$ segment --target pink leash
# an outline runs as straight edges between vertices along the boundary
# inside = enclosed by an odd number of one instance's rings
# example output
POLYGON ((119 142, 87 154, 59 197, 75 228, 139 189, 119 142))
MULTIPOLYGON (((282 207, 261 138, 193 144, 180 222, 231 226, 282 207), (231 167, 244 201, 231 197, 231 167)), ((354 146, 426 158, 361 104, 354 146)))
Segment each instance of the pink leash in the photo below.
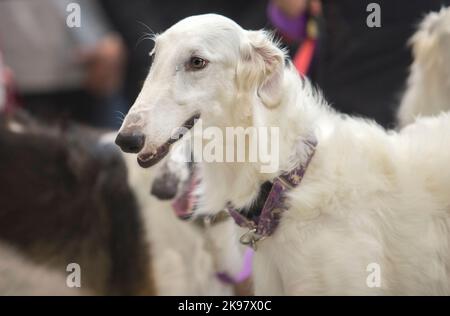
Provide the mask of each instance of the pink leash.
POLYGON ((222 282, 228 284, 237 284, 242 282, 251 277, 252 271, 252 264, 254 252, 252 248, 248 247, 245 252, 244 256, 243 265, 241 270, 235 277, 231 276, 226 272, 220 272, 216 273, 216 277, 222 282))

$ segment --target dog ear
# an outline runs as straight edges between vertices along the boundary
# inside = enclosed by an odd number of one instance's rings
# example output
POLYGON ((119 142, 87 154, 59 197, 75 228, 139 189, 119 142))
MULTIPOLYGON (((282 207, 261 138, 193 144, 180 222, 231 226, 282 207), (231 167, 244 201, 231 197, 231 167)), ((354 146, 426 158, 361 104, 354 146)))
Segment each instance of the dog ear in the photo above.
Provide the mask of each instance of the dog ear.
POLYGON ((424 65, 428 65, 434 61, 429 58, 433 53, 437 47, 438 42, 434 34, 429 34, 427 31, 421 30, 414 34, 411 38, 408 43, 412 47, 412 51, 414 59, 424 65))
POLYGON ((444 61, 440 57, 440 51, 447 51, 450 37, 446 27, 447 17, 450 15, 445 13, 445 9, 441 9, 441 12, 434 12, 427 15, 420 24, 419 28, 409 41, 409 44, 412 48, 414 60, 426 67, 440 67, 440 64, 444 61))
POLYGON ((273 36, 266 32, 262 31, 247 31, 247 38, 242 45, 240 52, 241 56, 237 68, 237 79, 239 88, 247 92, 256 91, 257 95, 265 106, 271 108, 279 104, 281 97, 281 87, 283 79, 284 64, 285 52, 279 48, 273 40, 273 36))

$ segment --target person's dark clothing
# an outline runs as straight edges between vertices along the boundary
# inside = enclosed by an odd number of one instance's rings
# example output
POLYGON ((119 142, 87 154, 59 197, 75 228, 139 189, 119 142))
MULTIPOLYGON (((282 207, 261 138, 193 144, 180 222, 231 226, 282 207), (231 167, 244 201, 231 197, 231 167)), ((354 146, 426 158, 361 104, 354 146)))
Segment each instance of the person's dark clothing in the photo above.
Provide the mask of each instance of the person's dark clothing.
POLYGON ((131 106, 142 86, 143 81, 148 73, 151 60, 148 54, 153 47, 153 42, 149 40, 143 40, 145 33, 158 33, 162 32, 180 20, 188 16, 209 13, 216 13, 229 17, 246 29, 260 29, 266 26, 265 8, 268 0, 229 1, 225 0, 141 0, 101 0, 109 19, 117 31, 124 37, 128 50, 129 62, 126 81, 126 94, 131 106))
POLYGON ((428 0, 380 0, 375 2, 381 6, 381 27, 371 28, 367 26, 366 19, 371 12, 366 11, 367 5, 375 1, 363 0, 323 0, 323 31, 319 46, 317 59, 310 75, 324 92, 326 99, 337 109, 345 113, 355 114, 375 119, 378 123, 389 127, 393 126, 395 110, 398 105, 412 59, 407 42, 426 13, 439 10, 445 3, 450 5, 450 1, 428 0))

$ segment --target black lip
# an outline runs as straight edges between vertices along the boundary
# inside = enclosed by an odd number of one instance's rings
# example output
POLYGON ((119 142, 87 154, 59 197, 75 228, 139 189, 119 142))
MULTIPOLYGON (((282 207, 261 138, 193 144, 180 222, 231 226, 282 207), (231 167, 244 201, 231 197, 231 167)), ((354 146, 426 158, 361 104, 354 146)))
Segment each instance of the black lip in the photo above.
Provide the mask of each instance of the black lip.
POLYGON ((187 130, 190 130, 195 125, 196 121, 200 118, 200 114, 199 113, 195 113, 191 118, 186 121, 185 122, 179 130, 178 128, 178 132, 173 134, 168 141, 169 144, 172 144, 176 142, 183 137, 187 130))
POLYGON ((195 125, 196 121, 200 118, 200 114, 196 113, 182 125, 182 129, 180 132, 173 136, 161 146, 157 148, 156 153, 153 155, 144 153, 138 155, 137 160, 138 164, 143 168, 147 168, 151 167, 156 164, 164 158, 168 153, 170 149, 170 145, 176 142, 182 138, 186 132, 186 131, 191 129, 195 125))

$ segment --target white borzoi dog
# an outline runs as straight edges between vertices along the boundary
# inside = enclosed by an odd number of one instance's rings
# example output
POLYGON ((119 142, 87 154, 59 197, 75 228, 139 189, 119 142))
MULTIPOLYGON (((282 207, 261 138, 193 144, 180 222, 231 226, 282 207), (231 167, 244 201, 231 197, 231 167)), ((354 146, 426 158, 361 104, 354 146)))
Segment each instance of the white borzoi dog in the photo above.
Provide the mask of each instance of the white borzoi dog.
POLYGON ((444 8, 439 12, 434 12, 427 15, 422 22, 410 41, 411 46, 413 51, 414 59, 409 75, 407 88, 403 96, 401 104, 398 113, 398 121, 400 126, 404 126, 414 121, 416 117, 435 115, 441 112, 450 110, 450 8, 444 8))
MULTIPOLYGON (((142 167, 149 167, 161 160, 175 140, 173 132, 178 127, 190 128, 199 116, 204 127, 249 127, 262 126, 279 128, 279 168, 273 173, 261 173, 261 162, 199 162, 198 214, 215 213, 230 205, 241 212, 252 208, 265 191, 265 183, 280 183, 281 175, 302 167, 305 173, 299 185, 267 202, 282 204, 283 212, 272 212, 269 220, 282 215, 275 230, 262 240, 253 232, 249 235, 257 246, 254 261, 254 282, 257 295, 343 294, 347 295, 450 294, 450 170, 447 165, 450 159, 450 116, 445 115, 425 121, 401 133, 387 132, 373 122, 338 114, 331 109, 305 79, 301 79, 290 63, 285 66, 285 55, 264 31, 246 31, 231 20, 217 15, 202 15, 184 19, 157 37, 154 53, 154 63, 141 92, 126 118, 115 142, 125 151, 138 153, 137 160, 142 167)), ((249 137, 248 147, 252 147, 253 138, 249 137)))

